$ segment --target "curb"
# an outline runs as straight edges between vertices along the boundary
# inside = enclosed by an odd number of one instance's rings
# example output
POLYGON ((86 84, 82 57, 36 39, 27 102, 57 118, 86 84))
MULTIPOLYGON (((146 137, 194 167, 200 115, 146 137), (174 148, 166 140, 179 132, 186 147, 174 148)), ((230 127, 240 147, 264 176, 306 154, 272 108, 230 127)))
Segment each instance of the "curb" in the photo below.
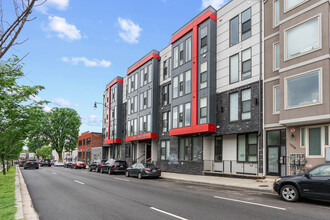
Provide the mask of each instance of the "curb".
POLYGON ((19 180, 19 184, 22 207, 22 209, 23 219, 28 220, 39 220, 39 217, 34 207, 28 190, 21 172, 19 168, 17 168, 18 172, 19 180))
POLYGON ((24 219, 23 211, 23 207, 21 193, 20 185, 19 180, 19 167, 16 166, 15 184, 15 196, 16 202, 15 206, 17 209, 15 216, 15 219, 24 219))

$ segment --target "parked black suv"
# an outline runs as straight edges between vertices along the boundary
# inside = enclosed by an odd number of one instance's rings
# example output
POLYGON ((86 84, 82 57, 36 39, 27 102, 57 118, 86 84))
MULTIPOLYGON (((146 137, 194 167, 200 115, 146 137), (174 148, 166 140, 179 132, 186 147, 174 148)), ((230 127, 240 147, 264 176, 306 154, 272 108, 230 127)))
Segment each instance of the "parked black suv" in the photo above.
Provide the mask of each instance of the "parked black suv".
POLYGON ((315 167, 301 175, 295 176, 289 176, 276 179, 273 186, 274 191, 275 191, 280 195, 283 200, 291 202, 295 202, 301 197, 325 200, 330 200, 330 163, 325 163, 327 164, 322 164, 315 167))
POLYGON ((100 172, 103 173, 105 172, 109 174, 118 173, 120 173, 124 174, 125 173, 128 166, 127 165, 126 161, 121 160, 117 160, 111 159, 109 160, 101 166, 100 167, 100 172))
POLYGON ((108 160, 95 160, 97 161, 93 161, 93 163, 89 165, 89 170, 90 172, 94 170, 97 172, 101 171, 100 170, 100 166, 101 166, 108 160))
POLYGON ((24 169, 32 168, 39 169, 39 162, 36 160, 29 160, 25 162, 24 165, 24 169))
POLYGON ((41 167, 42 167, 46 166, 51 167, 51 161, 48 159, 44 159, 46 160, 42 160, 41 163, 41 167))

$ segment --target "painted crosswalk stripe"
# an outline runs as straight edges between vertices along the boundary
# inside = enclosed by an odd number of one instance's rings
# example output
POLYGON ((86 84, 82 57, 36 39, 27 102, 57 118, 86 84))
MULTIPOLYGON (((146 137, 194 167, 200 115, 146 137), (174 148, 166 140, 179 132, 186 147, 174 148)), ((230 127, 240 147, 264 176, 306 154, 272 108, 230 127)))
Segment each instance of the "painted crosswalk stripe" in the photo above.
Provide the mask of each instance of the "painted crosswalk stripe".
POLYGON ((284 208, 268 205, 262 204, 250 202, 241 200, 234 199, 222 197, 216 196, 214 196, 215 198, 225 200, 237 202, 248 204, 253 205, 265 207, 276 209, 281 210, 286 210, 286 208, 284 208))
POLYGON ((77 180, 74 180, 74 182, 84 185, 86 183, 81 182, 77 180))
POLYGON ((52 173, 56 175, 58 173, 53 172, 52 173))
POLYGON ((129 180, 119 178, 115 178, 113 179, 120 180, 124 181, 129 182, 129 180))
POLYGON ((150 207, 151 209, 162 213, 176 218, 178 219, 185 220, 189 220, 185 218, 184 218, 168 212, 162 210, 152 207, 150 207))

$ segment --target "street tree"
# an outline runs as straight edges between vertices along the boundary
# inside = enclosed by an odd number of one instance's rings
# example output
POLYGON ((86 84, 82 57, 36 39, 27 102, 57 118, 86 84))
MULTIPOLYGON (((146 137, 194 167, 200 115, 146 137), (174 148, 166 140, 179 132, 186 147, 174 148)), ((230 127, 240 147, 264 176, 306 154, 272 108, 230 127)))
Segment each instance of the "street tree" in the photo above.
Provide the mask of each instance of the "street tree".
POLYGON ((50 159, 51 155, 52 148, 48 146, 45 146, 41 147, 42 148, 36 150, 36 155, 39 156, 40 156, 44 159, 50 159))
POLYGON ((74 146, 76 146, 79 134, 79 128, 81 124, 81 120, 79 115, 74 109, 68 108, 60 108, 54 107, 48 114, 47 121, 45 124, 44 134, 47 137, 51 144, 52 149, 56 150, 59 156, 59 160, 62 160, 62 155, 63 149, 70 149, 74 146))

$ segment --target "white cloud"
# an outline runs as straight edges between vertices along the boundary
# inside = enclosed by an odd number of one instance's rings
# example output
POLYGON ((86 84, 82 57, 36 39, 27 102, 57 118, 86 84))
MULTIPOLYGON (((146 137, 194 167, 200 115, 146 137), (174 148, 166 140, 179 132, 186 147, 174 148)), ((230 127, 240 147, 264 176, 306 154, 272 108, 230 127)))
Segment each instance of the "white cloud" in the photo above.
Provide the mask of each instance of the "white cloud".
POLYGON ((228 2, 231 0, 202 0, 202 7, 201 5, 202 10, 211 5, 213 7, 217 10, 227 3, 228 2))
POLYGON ((138 43, 138 39, 140 35, 142 30, 139 25, 128 19, 124 19, 120 17, 119 16, 118 21, 119 25, 121 29, 120 33, 119 31, 119 36, 125 41, 129 43, 138 43))
POLYGON ((102 117, 94 115, 88 115, 86 116, 81 116, 82 122, 82 123, 87 125, 88 126, 102 126, 102 117))
POLYGON ((77 26, 67 23, 66 19, 61 17, 55 16, 49 16, 48 19, 49 19, 49 23, 47 28, 46 29, 46 30, 56 32, 58 37, 61 39, 68 40, 66 41, 80 40, 82 37, 79 30, 75 27, 77 26))
POLYGON ((51 108, 47 106, 46 105, 43 109, 43 111, 48 113, 49 112, 51 111, 51 108))
POLYGON ((34 96, 30 95, 29 98, 31 100, 35 101, 36 102, 40 102, 41 100, 42 99, 38 96, 34 96))
POLYGON ((104 67, 106 68, 110 66, 111 64, 111 62, 109 61, 103 60, 105 59, 100 60, 96 59, 90 60, 84 57, 72 57, 71 59, 66 57, 62 57, 62 61, 65 62, 72 63, 70 64, 76 65, 80 62, 85 63, 83 64, 87 67, 104 67))
POLYGON ((76 107, 80 105, 76 104, 73 104, 69 101, 65 99, 61 98, 56 98, 54 102, 54 104, 59 105, 57 106, 65 107, 74 106, 76 107))
POLYGON ((69 0, 47 0, 45 3, 35 8, 39 11, 44 14, 47 14, 49 9, 50 8, 54 8, 62 11, 67 9, 69 5, 69 0))

